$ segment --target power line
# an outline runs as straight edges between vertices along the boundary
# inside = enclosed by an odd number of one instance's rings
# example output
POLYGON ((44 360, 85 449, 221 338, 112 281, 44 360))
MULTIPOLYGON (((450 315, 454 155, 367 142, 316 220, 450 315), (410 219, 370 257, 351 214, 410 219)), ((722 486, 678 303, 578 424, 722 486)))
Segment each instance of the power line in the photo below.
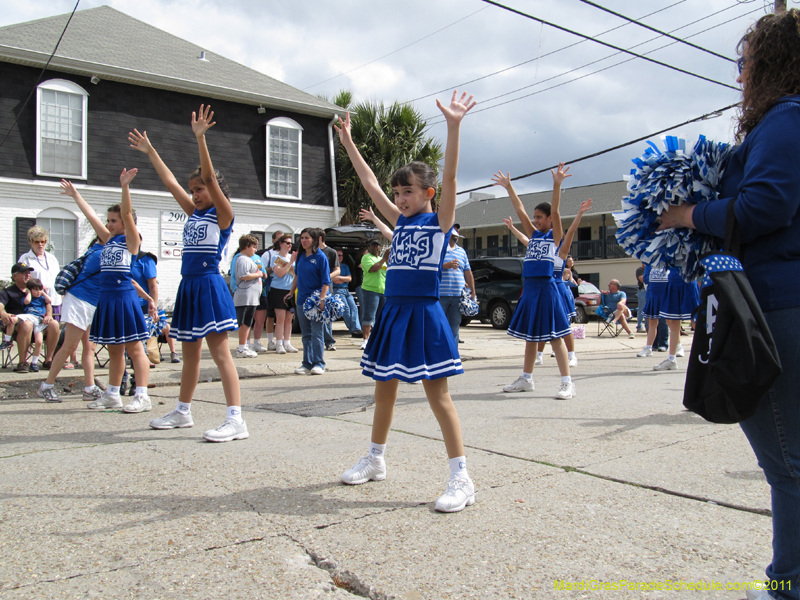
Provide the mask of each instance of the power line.
MULTIPOLYGON (((736 103, 703 115, 649 134, 644 136, 579 158, 564 162, 571 165, 580 162, 611 152, 673 130, 686 125, 703 120, 719 116, 732 108, 738 107, 740 103, 736 103)), ((522 175, 511 178, 511 182, 526 178, 546 172, 554 168, 558 168, 556 164, 522 175)), ((489 184, 457 192, 457 195, 490 188, 495 184, 489 184)))
MULTIPOLYGON (((471 80, 454 85, 449 86, 435 92, 431 93, 403 102, 403 104, 408 104, 439 94, 455 89, 460 89, 465 86, 530 63, 555 54, 562 51, 584 43, 588 40, 582 40, 571 44, 567 45, 545 54, 530 59, 471 80)), ((680 0, 661 9, 645 14, 642 18, 646 18, 673 7, 686 1, 687 0, 680 0)), ((628 26, 624 24, 612 28, 596 35, 601 36, 616 30, 628 26)), ((702 18, 701 20, 708 18, 720 12, 734 8, 734 6, 730 6, 722 10, 702 18)), ((691 23, 683 27, 691 25, 691 23)))
POLYGON ((44 74, 55 55, 60 44, 74 15, 78 7, 80 0, 77 0, 75 7, 74 7, 54 48, 45 65, 39 75, 31 91, 17 114, 17 115, 3 139, 0 143, 1 148, 13 129, 37 88, 44 74))
POLYGON ((301 89, 304 91, 345 75, 349 74, 364 67, 374 63, 403 50, 433 36, 446 29, 455 25, 484 10, 489 7, 484 7, 433 32, 406 45, 352 69, 306 87, 301 89))
MULTIPOLYGON (((618 66, 635 60, 635 58, 630 58, 611 65, 585 74, 570 80, 503 102, 489 106, 483 106, 476 110, 470 111, 472 115, 517 101, 557 88, 618 66)), ((621 54, 619 51, 610 55, 542 80, 482 101, 483 104, 503 97, 553 80, 565 75, 603 61, 614 56, 621 54)), ((753 10, 695 33, 687 37, 694 37, 748 15, 754 12, 760 12, 761 8, 753 10)), ((445 121, 439 114, 427 121, 427 128, 445 121)), ((672 42, 653 49, 644 54, 650 54, 675 44, 676 42, 672 42)), ((659 35, 631 47, 633 48, 643 45, 658 39, 659 35)), ((692 25, 697 21, 678 28, 679 29, 692 25)))
POLYGON ((644 56, 584 34, 578 32, 556 24, 501 4, 493 0, 481 0, 484 2, 513 13, 538 22, 556 29, 594 42, 607 47, 633 56, 641 59, 699 79, 738 91, 738 88, 692 72, 676 67, 655 59, 644 56))
POLYGON ((579 1, 632 23, 663 36, 702 51, 730 62, 737 62, 733 59, 697 45, 680 38, 673 36, 669 33, 664 32, 646 24, 604 7, 589 0, 579 0, 579 1))

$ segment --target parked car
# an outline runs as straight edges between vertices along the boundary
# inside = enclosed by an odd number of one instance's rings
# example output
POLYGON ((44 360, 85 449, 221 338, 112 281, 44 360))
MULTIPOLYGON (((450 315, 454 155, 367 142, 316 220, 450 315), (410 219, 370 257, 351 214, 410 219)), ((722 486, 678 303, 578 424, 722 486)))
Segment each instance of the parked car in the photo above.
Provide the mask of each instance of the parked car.
POLYGON ((476 293, 476 298, 479 305, 479 313, 474 317, 462 319, 462 326, 467 324, 473 319, 487 320, 495 329, 507 329, 518 304, 522 291, 522 275, 523 257, 499 257, 497 258, 478 258, 470 260, 470 264, 475 281, 476 293))

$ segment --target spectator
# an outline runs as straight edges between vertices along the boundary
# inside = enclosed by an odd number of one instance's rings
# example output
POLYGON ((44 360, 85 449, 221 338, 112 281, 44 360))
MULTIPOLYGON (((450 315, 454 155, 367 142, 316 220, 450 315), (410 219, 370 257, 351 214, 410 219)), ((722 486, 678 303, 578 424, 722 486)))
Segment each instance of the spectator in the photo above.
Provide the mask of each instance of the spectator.
POLYGON ((361 322, 363 337, 361 349, 365 349, 373 325, 379 312, 383 309, 386 272, 386 266, 391 248, 387 248, 382 257, 379 256, 381 244, 378 240, 374 239, 368 243, 367 251, 362 258, 361 265, 363 273, 362 291, 363 299, 363 316, 361 322))
POLYGON ((257 353, 246 346, 253 323, 256 309, 259 305, 262 288, 262 280, 266 275, 253 259, 259 242, 253 235, 243 235, 239 241, 239 256, 235 267, 236 289, 233 298, 239 329, 238 337, 239 343, 236 354, 236 358, 252 358, 257 357, 257 353))
POLYGON ((461 321, 460 305, 461 293, 466 284, 470 289, 472 300, 476 299, 475 283, 467 255, 463 248, 457 245, 457 240, 462 237, 459 232, 459 225, 455 224, 449 240, 449 246, 446 252, 443 265, 442 277, 440 285, 440 301, 453 334, 454 340, 458 343, 462 342, 459 336, 459 329, 461 321))
POLYGON ((602 292, 605 297, 604 303, 613 313, 608 316, 608 320, 613 324, 619 322, 622 327, 628 334, 631 339, 635 338, 635 334, 630 329, 626 320, 630 315, 630 310, 626 305, 627 296, 625 292, 620 289, 621 285, 618 280, 612 279, 608 284, 609 289, 602 292))
MULTIPOLYGON (((323 229, 318 229, 319 241, 319 250, 322 251, 328 260, 331 278, 338 276, 340 273, 340 262, 336 251, 329 247, 325 243, 326 235, 323 229)), ((335 344, 336 340, 333 338, 332 327, 332 322, 326 322, 324 329, 324 337, 325 349, 335 351, 336 349, 335 344)))
POLYGON ((276 338, 275 347, 276 354, 297 353, 299 351, 290 344, 294 312, 286 303, 286 296, 292 288, 295 276, 294 264, 298 253, 292 253, 292 235, 284 234, 277 239, 276 244, 280 250, 271 256, 269 267, 273 274, 268 301, 269 310, 273 312, 275 321, 274 332, 276 338))
POLYGON ((272 234, 272 246, 261 254, 261 259, 262 265, 267 277, 263 282, 263 289, 259 308, 256 312, 254 327, 254 336, 255 340, 254 349, 257 352, 276 350, 276 343, 274 339, 275 325, 275 314, 273 309, 269 305, 269 293, 273 277, 271 265, 273 258, 279 254, 278 240, 284 236, 283 232, 279 230, 272 234), (266 348, 261 345, 261 339, 264 327, 266 327, 268 342, 266 348))
POLYGON ((52 308, 49 297, 44 293, 44 289, 41 281, 32 277, 26 283, 27 292, 23 302, 25 309, 25 313, 18 315, 18 319, 31 321, 33 324, 33 338, 34 348, 30 363, 30 372, 39 372, 39 368, 38 363, 40 356, 43 338, 41 333, 47 328, 42 319, 46 317, 52 318, 52 308))
MULTIPOLYGON (((0 291, 0 318, 5 328, 6 336, 2 345, 7 349, 10 345, 10 336, 8 332, 16 330, 19 361, 14 371, 24 373, 30 372, 30 365, 26 360, 34 327, 32 322, 17 317, 25 313, 24 300, 28 291, 26 286, 33 269, 24 263, 16 263, 12 268, 12 284, 6 288, 0 291)), ((49 316, 45 316, 41 322, 46 326, 47 359, 43 367, 49 369, 49 361, 58 339, 59 332, 58 323, 49 316)))
POLYGON ((336 276, 332 277, 333 292, 341 297, 345 305, 345 309, 343 316, 346 325, 352 336, 357 337, 361 337, 362 333, 358 312, 355 302, 349 289, 349 284, 352 279, 350 268, 344 261, 343 251, 338 250, 337 255, 340 265, 340 274, 336 276))
POLYGON ((574 258, 569 254, 565 260, 565 273, 568 268, 570 271, 571 278, 575 285, 580 285, 582 281, 577 270, 574 265, 575 265, 574 258))

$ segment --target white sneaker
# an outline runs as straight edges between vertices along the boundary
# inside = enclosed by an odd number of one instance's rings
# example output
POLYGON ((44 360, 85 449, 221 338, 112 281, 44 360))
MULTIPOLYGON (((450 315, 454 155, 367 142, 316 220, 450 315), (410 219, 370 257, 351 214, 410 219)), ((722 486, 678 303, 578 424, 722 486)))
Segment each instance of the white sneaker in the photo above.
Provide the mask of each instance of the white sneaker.
POLYGON ((275 352, 278 354, 286 354, 286 350, 284 347, 283 343, 277 343, 275 352))
POLYGON ((652 347, 645 347, 635 356, 640 357, 648 357, 653 355, 653 352, 652 347))
POLYGON ((193 427, 193 421, 191 413, 183 414, 176 410, 174 410, 163 417, 151 420, 149 424, 150 427, 156 429, 188 428, 193 427))
POLYGON ((258 356, 257 353, 251 350, 247 347, 243 350, 238 350, 237 348, 236 355, 237 358, 254 358, 258 356))
POLYGON ((312 375, 321 375, 325 373, 325 369, 319 366, 314 366, 310 371, 311 376, 312 375))
POLYGON ((239 423, 235 421, 228 419, 217 428, 204 432, 203 438, 211 442, 226 442, 236 440, 245 439, 249 437, 249 433, 245 422, 239 423))
POLYGON ((360 346, 360 350, 365 350, 365 349, 367 345, 367 339, 365 339, 361 342, 360 346))
POLYGON ((263 352, 267 352, 267 347, 265 347, 259 342, 255 342, 253 346, 252 345, 252 350, 256 352, 256 353, 263 352))
MULTIPOLYGON (((773 600, 773 599, 766 590, 758 590, 746 589, 746 600, 773 600)), ((765 586, 769 586, 769 582, 765 582, 765 586)))
POLYGON ((685 356, 685 352, 683 347, 682 344, 678 344, 676 351, 676 357, 683 357, 685 356))
POLYGON ((524 392, 533 391, 535 388, 533 381, 525 379, 525 378, 521 376, 512 383, 505 386, 503 389, 504 392, 524 392))
POLYGON ((657 365, 652 368, 656 371, 677 370, 677 361, 673 361, 668 358, 663 361, 657 365))
POLYGON ((299 351, 297 348, 293 347, 289 341, 284 341, 284 346, 283 344, 284 350, 288 353, 298 353, 299 351))
POLYGON ((445 493, 437 499, 435 506, 435 510, 442 512, 457 512, 462 510, 467 506, 475 504, 475 496, 474 485, 471 479, 454 476, 449 480, 445 493))
POLYGON ((553 350, 551 350, 550 357, 556 357, 555 351, 553 350))
POLYGON ((92 409, 99 409, 103 410, 108 409, 120 409, 123 407, 120 395, 111 396, 105 391, 102 396, 96 400, 87 404, 87 408, 92 409))
POLYGON ((132 401, 123 407, 123 412, 130 413, 138 413, 148 411, 150 411, 152 407, 150 397, 146 394, 135 394, 132 401))
POLYGON ((276 341, 273 337, 273 340, 269 341, 267 347, 267 349, 268 351, 272 351, 276 350, 276 341))
POLYGON ((575 354, 573 357, 569 358, 568 366, 572 368, 573 367, 577 367, 578 363, 577 357, 575 354))
POLYGON ((576 390, 575 386, 573 382, 562 382, 556 395, 556 399, 569 399, 573 398, 576 394, 576 390))
POLYGON ((294 374, 301 375, 309 375, 311 371, 310 369, 306 369, 306 368, 302 366, 294 370, 294 374))
POLYGON ((537 354, 537 356, 534 363, 534 366, 540 366, 544 364, 542 355, 537 354))
POLYGON ((632 332, 628 334, 629 339, 635 339, 636 337, 634 333, 632 332))
POLYGON ((103 391, 97 386, 93 385, 88 392, 84 389, 83 396, 83 401, 90 402, 99 399, 103 395, 103 391))
POLYGON ((43 388, 44 384, 40 384, 40 386, 36 392, 39 397, 43 398, 46 402, 51 403, 59 403, 63 401, 58 395, 55 390, 54 386, 47 388, 43 388))
POLYGON ((352 467, 344 472, 341 477, 342 482, 349 485, 359 485, 371 480, 376 481, 383 481, 386 477, 386 470, 385 461, 381 458, 369 454, 360 458, 358 462, 352 467))

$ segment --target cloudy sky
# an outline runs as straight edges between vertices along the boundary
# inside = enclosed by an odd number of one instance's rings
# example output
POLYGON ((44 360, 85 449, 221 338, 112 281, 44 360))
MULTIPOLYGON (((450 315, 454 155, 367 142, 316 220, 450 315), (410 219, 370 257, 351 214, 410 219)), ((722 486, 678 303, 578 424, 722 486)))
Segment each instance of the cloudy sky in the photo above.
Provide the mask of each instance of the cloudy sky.
MULTIPOLYGON (((429 134, 443 140, 445 131, 434 98, 447 99, 455 86, 474 94, 479 104, 463 123, 459 191, 489 184, 492 173, 499 169, 519 175, 600 151, 733 104, 741 98, 738 91, 626 55, 580 38, 478 0, 340 0, 336 2, 252 0, 201 1, 197 0, 81 0, 79 10, 106 4, 148 23, 311 93, 334 96, 339 89, 352 89, 356 100, 409 101, 430 121, 429 134)), ((504 0, 506 6, 724 84, 735 86, 736 70, 734 63, 659 36, 578 0, 504 0)), ((735 47, 745 29, 773 3, 762 0, 596 0, 602 6, 730 58, 736 58, 735 47)), ((619 180, 630 168, 630 159, 643 152, 644 142, 575 164, 565 187, 619 180)), ((2 0, 0 26, 71 12, 75 0, 2 0)), ((694 140, 700 133, 718 141, 731 141, 733 110, 719 117, 674 130, 694 140)), ((546 173, 515 182, 520 193, 550 188, 552 178, 546 173)), ((501 195, 499 188, 483 190, 501 195)))

